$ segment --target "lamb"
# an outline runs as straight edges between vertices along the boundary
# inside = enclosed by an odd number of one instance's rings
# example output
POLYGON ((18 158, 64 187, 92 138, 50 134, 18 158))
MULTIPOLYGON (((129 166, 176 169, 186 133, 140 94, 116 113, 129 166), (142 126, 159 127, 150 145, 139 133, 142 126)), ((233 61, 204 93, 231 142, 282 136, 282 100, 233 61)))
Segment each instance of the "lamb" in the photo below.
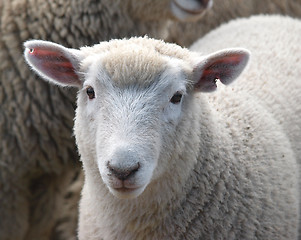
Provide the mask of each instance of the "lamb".
POLYGON ((170 0, 151 1, 147 0, 131 0, 113 1, 109 0, 95 1, 59 1, 6 0, 0 2, 0 114, 0 236, 0 240, 39 239, 73 239, 76 233, 77 212, 76 208, 70 211, 70 207, 77 206, 81 185, 73 185, 74 180, 81 177, 81 169, 72 133, 74 110, 75 91, 69 89, 59 90, 39 81, 31 75, 22 57, 23 53, 22 44, 26 40, 36 38, 53 41, 72 47, 91 44, 112 38, 120 38, 147 34, 152 37, 165 38, 167 33, 167 26, 178 18, 184 21, 188 18, 199 18, 204 9, 209 7, 211 1, 205 0, 201 1, 189 0, 190 5, 186 8, 176 3, 180 0, 173 0, 170 6, 170 0), (188 13, 194 9, 197 13, 188 13))
POLYGON ((213 7, 205 12, 204 16, 199 20, 195 22, 188 23, 183 24, 179 22, 174 23, 169 26, 170 30, 169 29, 168 41, 176 43, 182 46, 188 47, 195 41, 199 38, 203 36, 211 30, 217 27, 221 24, 229 21, 236 18, 243 17, 248 17, 252 15, 259 14, 281 14, 301 18, 301 0, 254 0, 250 1, 230 0, 225 1, 223 0, 214 0, 213 7))
POLYGON ((36 40, 26 42, 24 55, 28 63, 35 72, 51 83, 78 88, 77 104, 74 131, 85 174, 85 180, 80 205, 79 240, 114 239, 297 239, 300 222, 300 187, 299 180, 301 128, 300 36, 301 32, 301 22, 288 17, 272 16, 258 16, 247 19, 239 19, 216 29, 198 42, 189 50, 176 45, 145 37, 115 40, 77 49, 67 48, 55 43, 36 40), (244 71, 249 59, 249 49, 252 53, 252 60, 244 71), (231 87, 224 86, 232 83, 231 87))

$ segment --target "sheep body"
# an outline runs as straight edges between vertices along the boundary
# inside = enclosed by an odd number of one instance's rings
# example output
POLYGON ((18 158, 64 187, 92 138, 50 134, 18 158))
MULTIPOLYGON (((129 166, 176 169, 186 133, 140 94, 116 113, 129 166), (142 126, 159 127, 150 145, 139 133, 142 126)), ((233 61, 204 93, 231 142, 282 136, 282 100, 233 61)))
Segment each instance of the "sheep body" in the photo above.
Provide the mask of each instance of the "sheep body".
POLYGON ((170 25, 169 33, 168 37, 168 41, 175 42, 180 45, 188 47, 194 42, 198 39, 203 36, 210 31, 222 24, 236 18, 247 17, 257 14, 280 14, 301 18, 301 0, 255 0, 251 1, 231 0, 226 1, 222 0, 214 0, 213 7, 204 14, 203 18, 195 22, 185 24, 179 23, 174 23, 170 25))
POLYGON ((252 61, 248 68, 231 87, 224 87, 220 82, 215 93, 197 93, 216 90, 215 78, 219 78, 222 83, 228 84, 238 76, 246 64, 249 53, 242 49, 230 49, 207 55, 189 51, 178 46, 147 38, 135 38, 127 40, 115 40, 79 50, 67 49, 55 44, 36 41, 26 42, 25 57, 34 70, 41 75, 46 75, 49 81, 62 85, 77 85, 79 90, 74 130, 85 173, 85 181, 80 206, 79 239, 266 239, 297 239, 300 218, 299 207, 300 202, 299 169, 298 163, 300 135, 291 131, 288 126, 300 127, 300 97, 301 83, 297 81, 300 74, 299 66, 298 41, 301 31, 300 21, 282 17, 259 17, 237 20, 214 31, 191 48, 195 51, 207 52, 225 47, 247 47, 253 52, 252 61), (67 60, 72 64, 73 68, 67 68, 62 72, 75 71, 74 79, 69 84, 56 77, 58 66, 65 68, 67 60), (54 61, 40 54, 45 52, 55 56, 54 61), (289 34, 286 30, 287 25, 293 29, 289 34), (259 26, 263 31, 268 29, 267 34, 258 31, 259 26), (287 125, 280 120, 286 116, 287 125), (44 62, 49 66, 45 71, 44 62), (281 43, 290 40, 288 45, 281 43), (281 98, 288 93, 287 99, 281 98))
POLYGON ((249 19, 241 19, 238 21, 233 21, 223 26, 217 31, 213 31, 192 45, 190 50, 199 50, 205 53, 215 51, 219 48, 240 46, 249 49, 253 52, 252 57, 256 58, 252 63, 252 69, 256 69, 260 70, 263 66, 261 62, 269 61, 269 63, 273 68, 264 67, 264 71, 248 71, 239 83, 234 83, 235 88, 245 88, 260 99, 274 115, 281 125, 291 141, 296 157, 301 161, 300 155, 301 151, 301 147, 298 142, 301 137, 301 119, 297 116, 301 111, 301 106, 298 105, 298 95, 300 91, 300 81, 295 77, 301 74, 301 70, 298 66, 301 56, 298 52, 299 47, 297 43, 300 39, 297 33, 301 32, 299 22, 288 17, 272 16, 267 17, 263 16, 256 16, 249 19), (269 47, 270 53, 267 53, 268 49, 262 48, 258 46, 258 42, 265 44, 269 47), (275 24, 279 24, 278 33, 274 33, 275 24), (274 89, 268 95, 263 89, 274 89), (227 31, 231 29, 236 29, 233 34, 227 31), (218 36, 222 36, 228 40, 225 42, 218 36), (297 34, 286 34, 292 30, 297 34), (274 80, 263 80, 266 76, 274 80), (258 27, 261 23, 265 24, 258 30, 258 27), (209 44, 211 40, 215 44, 209 44), (290 120, 286 121, 288 115, 290 120), (289 64, 285 65, 288 60, 289 64), (279 48, 279 50, 271 50, 279 48), (252 81, 248 80, 252 78, 252 81), (260 61, 255 60, 260 59, 260 61))
POLYGON ((71 239, 75 237, 75 233, 77 218, 76 204, 79 198, 80 186, 73 189, 73 181, 81 173, 72 132, 72 120, 74 116, 74 106, 75 92, 69 89, 61 90, 52 87, 36 79, 29 71, 22 58, 22 43, 28 39, 36 38, 55 41, 70 47, 76 47, 93 44, 102 40, 148 34, 153 37, 166 38, 166 28, 174 18, 169 6, 169 1, 134 1, 130 0, 114 1, 107 0, 97 1, 49 1, 5 0, 0 3, 0 102, 0 203, 0 239, 6 240, 31 239, 42 239, 56 238, 71 239))
MULTIPOLYGON (((233 84, 233 87, 238 91, 246 89, 253 95, 260 99, 261 101, 277 120, 289 138, 293 150, 298 163, 299 174, 301 171, 301 147, 300 143, 301 135, 301 122, 300 115, 301 111, 300 100, 300 94, 301 82, 297 77, 301 75, 300 60, 301 55, 298 44, 299 45, 301 29, 299 21, 277 16, 269 17, 259 16, 248 19, 235 20, 223 26, 217 31, 213 31, 195 43, 191 47, 192 50, 199 50, 205 53, 217 50, 218 48, 240 46, 249 49, 253 52, 252 71, 245 72, 245 76, 240 81, 233 84), (259 47, 258 43, 266 44, 267 48, 259 47), (230 33, 231 29, 235 29, 235 34, 230 33), (224 42, 219 36, 228 39, 224 42), (278 33, 275 34, 276 24, 278 33), (294 34, 286 34, 289 32, 294 32, 294 34), (268 66, 263 63, 268 62, 268 66), (266 89, 271 89, 268 93, 266 89)), ((301 236, 301 229, 299 226, 299 236, 301 236)))

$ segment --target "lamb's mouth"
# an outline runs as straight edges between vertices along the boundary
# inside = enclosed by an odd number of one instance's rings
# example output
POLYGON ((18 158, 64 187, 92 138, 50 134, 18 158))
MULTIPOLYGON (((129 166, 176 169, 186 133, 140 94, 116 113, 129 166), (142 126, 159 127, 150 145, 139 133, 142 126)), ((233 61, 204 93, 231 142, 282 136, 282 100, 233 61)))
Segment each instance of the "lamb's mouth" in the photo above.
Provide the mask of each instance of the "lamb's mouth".
POLYGON ((124 186, 120 188, 114 188, 114 190, 119 192, 122 193, 127 193, 135 191, 140 188, 136 187, 137 188, 131 188, 125 187, 124 186))
MULTIPOLYGON (((201 15, 203 14, 205 9, 206 9, 206 7, 200 6, 200 8, 198 9, 190 9, 184 6, 176 0, 172 0, 172 2, 176 8, 180 11, 189 15, 198 16, 196 15, 201 15)), ((209 6, 211 6, 211 2, 210 0, 209 6)))
POLYGON ((127 187, 121 186, 123 187, 114 188, 110 187, 109 189, 110 191, 115 197, 123 199, 130 199, 135 198, 141 194, 144 191, 145 187, 127 187))

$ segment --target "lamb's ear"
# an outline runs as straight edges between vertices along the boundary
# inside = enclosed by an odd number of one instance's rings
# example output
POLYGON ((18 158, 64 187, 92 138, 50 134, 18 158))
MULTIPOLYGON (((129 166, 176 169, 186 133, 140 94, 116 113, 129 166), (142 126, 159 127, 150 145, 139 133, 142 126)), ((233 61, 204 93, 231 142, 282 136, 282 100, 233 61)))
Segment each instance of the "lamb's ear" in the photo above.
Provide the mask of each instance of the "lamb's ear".
POLYGON ((55 43, 39 40, 31 40, 24 43, 25 48, 24 55, 27 62, 41 77, 49 81, 62 86, 73 86, 80 87, 82 83, 77 72, 78 72, 80 63, 82 59, 80 50, 73 49, 67 48, 55 43))
POLYGON ((194 67, 194 74, 193 78, 195 85, 194 87, 196 91, 209 92, 213 91, 217 88, 216 81, 219 80, 224 84, 229 84, 238 77, 246 66, 248 62, 250 54, 248 50, 244 49, 240 49, 227 49, 213 53, 197 60, 197 62, 194 67))

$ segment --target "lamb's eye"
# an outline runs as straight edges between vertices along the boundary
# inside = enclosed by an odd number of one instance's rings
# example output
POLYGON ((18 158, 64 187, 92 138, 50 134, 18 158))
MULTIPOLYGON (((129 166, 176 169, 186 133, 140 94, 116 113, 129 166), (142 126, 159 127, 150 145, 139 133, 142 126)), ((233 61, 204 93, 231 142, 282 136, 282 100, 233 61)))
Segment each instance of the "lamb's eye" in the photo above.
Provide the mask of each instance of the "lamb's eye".
POLYGON ((95 98, 95 94, 94 89, 90 86, 86 88, 86 92, 89 98, 90 99, 94 99, 95 98))
POLYGON ((176 104, 180 103, 182 98, 182 93, 178 92, 176 92, 170 100, 171 103, 176 104))

